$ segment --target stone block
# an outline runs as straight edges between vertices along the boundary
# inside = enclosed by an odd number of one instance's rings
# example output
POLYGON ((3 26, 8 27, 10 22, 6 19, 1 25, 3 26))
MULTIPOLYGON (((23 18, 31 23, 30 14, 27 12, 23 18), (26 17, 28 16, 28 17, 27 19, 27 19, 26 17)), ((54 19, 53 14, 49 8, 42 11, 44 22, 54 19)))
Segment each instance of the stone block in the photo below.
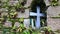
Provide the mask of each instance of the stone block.
POLYGON ((52 28, 53 31, 55 31, 59 29, 60 31, 60 19, 58 17, 57 19, 47 18, 47 25, 52 28))
POLYGON ((20 23, 19 22, 15 22, 14 26, 15 25, 17 27, 19 27, 20 23))
POLYGON ((8 27, 12 27, 12 22, 8 21, 7 20, 3 26, 8 27))
POLYGON ((17 4, 19 2, 17 1, 9 1, 9 5, 13 6, 17 4))
POLYGON ((30 24, 30 19, 24 19, 24 27, 29 28, 30 24))
POLYGON ((0 34, 3 34, 3 31, 0 31, 0 34))
POLYGON ((49 15, 51 17, 60 16, 59 13, 60 15, 60 6, 52 7, 51 5, 47 10, 47 15, 49 15))
POLYGON ((29 18, 29 9, 25 9, 25 12, 23 13, 20 12, 22 11, 18 12, 18 13, 17 17, 20 18, 29 18))
POLYGON ((55 31, 59 29, 60 29, 60 18, 52 18, 50 17, 55 17, 60 16, 59 13, 60 15, 60 6, 52 7, 50 6, 47 10, 47 26, 51 27, 53 31, 55 31))

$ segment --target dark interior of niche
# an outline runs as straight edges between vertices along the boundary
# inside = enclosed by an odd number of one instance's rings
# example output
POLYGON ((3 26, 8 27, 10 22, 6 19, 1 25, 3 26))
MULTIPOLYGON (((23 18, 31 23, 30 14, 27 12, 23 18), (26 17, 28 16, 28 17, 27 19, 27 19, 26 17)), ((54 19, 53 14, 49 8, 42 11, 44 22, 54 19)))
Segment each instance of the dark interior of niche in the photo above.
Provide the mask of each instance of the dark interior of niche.
MULTIPOLYGON (((44 19, 43 20, 44 22, 44 26, 47 26, 47 22, 46 19, 47 21, 46 17, 40 17, 41 19, 40 20, 44 19)), ((40 21, 41 25, 40 23, 41 27, 43 27, 43 23, 41 22, 40 21)))
POLYGON ((40 11, 41 9, 40 13, 45 13, 46 9, 46 5, 44 1, 45 0, 33 0, 31 4, 31 8, 32 12, 36 12, 36 6, 40 6, 40 11))

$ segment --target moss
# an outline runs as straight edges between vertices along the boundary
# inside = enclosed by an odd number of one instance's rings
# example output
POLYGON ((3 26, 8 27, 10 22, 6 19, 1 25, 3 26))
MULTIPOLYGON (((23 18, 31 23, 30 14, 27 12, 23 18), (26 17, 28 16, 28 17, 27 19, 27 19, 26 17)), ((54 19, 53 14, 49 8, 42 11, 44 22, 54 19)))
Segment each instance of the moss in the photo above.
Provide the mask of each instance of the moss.
POLYGON ((55 16, 57 17, 50 17, 53 18, 60 18, 60 16, 55 16))

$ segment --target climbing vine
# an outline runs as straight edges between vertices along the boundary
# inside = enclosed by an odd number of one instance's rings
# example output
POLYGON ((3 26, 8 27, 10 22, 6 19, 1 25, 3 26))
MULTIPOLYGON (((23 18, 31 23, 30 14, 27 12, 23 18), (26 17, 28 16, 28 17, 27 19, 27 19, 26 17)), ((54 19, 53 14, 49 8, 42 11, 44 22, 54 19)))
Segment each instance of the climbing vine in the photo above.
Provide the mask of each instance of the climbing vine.
POLYGON ((58 6, 59 5, 58 2, 60 0, 50 0, 51 7, 52 6, 58 6))
MULTIPOLYGON (((23 22, 24 21, 24 18, 17 18, 17 15, 19 11, 23 11, 21 13, 24 13, 24 11, 26 7, 24 7, 24 5, 26 3, 27 0, 23 0, 23 2, 20 2, 20 0, 18 0, 18 2, 15 5, 14 3, 10 2, 10 0, 0 0, 0 8, 1 10, 0 10, 0 30, 2 30, 3 32, 2 34, 8 34, 9 33, 9 34, 40 34, 40 31, 37 31, 31 28, 26 28, 26 27, 25 28, 23 22), (6 27, 6 26, 4 26, 4 24, 6 22, 6 20, 12 22, 12 27, 6 27), (19 26, 18 27, 14 25, 17 22, 19 23, 19 26), (4 14, 2 14, 3 12, 4 14)), ((44 4, 44 2, 43 2, 43 5, 41 5, 41 7, 42 9, 41 9, 41 12, 44 9, 45 6, 43 7, 44 4), (43 7, 43 8, 42 7, 43 7)), ((37 5, 39 5, 38 3, 40 3, 40 1, 38 0, 36 3, 37 3, 37 5)), ((33 6, 30 6, 33 7, 36 4, 32 3, 33 6)), ((43 24, 45 23, 42 20, 43 24)), ((42 2, 41 3, 42 3, 42 2)), ((34 9, 33 9, 34 10, 34 9)))
POLYGON ((9 33, 10 31, 10 34, 31 34, 29 33, 33 34, 34 32, 32 28, 26 29, 28 28, 25 28, 23 23, 24 19, 25 18, 17 18, 17 15, 20 10, 22 14, 23 13, 24 13, 25 8, 24 5, 25 4, 27 0, 23 0, 23 2, 20 2, 20 0, 18 0, 18 2, 14 4, 14 3, 9 0, 0 0, 0 10, 1 8, 0 13, 0 30, 4 31, 3 32, 2 34, 7 34, 7 31, 9 33), (2 25, 4 25, 6 21, 8 21, 12 22, 12 27, 7 27, 2 25), (20 25, 17 27, 14 25, 17 21, 20 25))

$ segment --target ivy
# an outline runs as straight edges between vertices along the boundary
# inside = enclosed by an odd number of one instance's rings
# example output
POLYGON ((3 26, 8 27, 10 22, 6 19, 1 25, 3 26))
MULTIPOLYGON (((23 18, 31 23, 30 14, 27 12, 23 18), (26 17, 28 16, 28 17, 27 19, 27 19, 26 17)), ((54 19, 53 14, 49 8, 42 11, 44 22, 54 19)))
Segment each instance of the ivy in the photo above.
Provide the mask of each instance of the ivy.
POLYGON ((9 0, 0 0, 0 1, 4 3, 5 2, 9 2, 9 0))
POLYGON ((58 1, 60 0, 52 0, 51 3, 52 6, 58 6, 58 1))
MULTIPOLYGON (((17 4, 13 5, 14 6, 9 5, 9 1, 5 0, 7 1, 2 2, 1 0, 2 4, 1 8, 4 8, 8 10, 7 14, 8 13, 9 14, 5 16, 8 16, 6 17, 8 21, 12 22, 12 26, 10 30, 10 31, 14 31, 9 34, 16 34, 17 29, 18 31, 18 33, 20 34, 24 33, 22 34, 30 34, 30 30, 25 28, 23 23, 24 19, 25 18, 18 18, 16 17, 18 12, 17 13, 18 8, 20 10, 21 8, 22 12, 25 8, 25 6, 24 8, 20 2, 20 0, 19 1, 17 4), (19 27, 17 27, 13 24, 15 24, 15 22, 19 22, 20 23, 19 27), (17 10, 16 11, 16 9, 17 9, 17 10), (28 31, 27 32, 27 30, 28 30, 28 31)), ((6 31, 9 31, 5 29, 7 27, 4 27, 3 30, 4 33, 6 34, 6 31)), ((1 24, 2 22, 5 18, 4 17, 4 16, 3 17, 4 19, 0 19, 1 20, 1 24)), ((9 27, 8 28, 9 30, 9 27)), ((32 30, 32 29, 31 28, 31 30, 32 30)))
POLYGON ((0 18, 0 23, 4 22, 6 20, 4 18, 0 18))
POLYGON ((13 11, 9 13, 9 17, 11 18, 15 18, 17 14, 17 12, 13 12, 13 11))
MULTIPOLYGON (((23 0, 23 2, 21 3, 20 0, 18 0, 18 3, 12 6, 9 4, 9 0, 2 0, 0 1, 2 4, 1 8, 4 8, 7 9, 8 11, 7 11, 8 15, 6 15, 7 16, 6 18, 4 16, 3 17, 2 16, 0 16, 0 23, 4 22, 5 19, 9 21, 12 22, 12 27, 8 27, 8 29, 5 27, 4 26, 1 27, 0 28, 2 28, 3 29, 3 34, 6 34, 6 31, 9 31, 10 32, 10 34, 17 34, 17 31, 19 34, 38 34, 38 32, 36 32, 37 31, 31 28, 26 28, 26 27, 24 27, 24 24, 23 24, 24 18, 18 18, 16 17, 18 12, 17 10, 21 10, 23 12, 27 8, 23 6, 23 3, 25 4, 25 3, 27 0, 23 0), (15 22, 19 22, 20 24, 19 27, 17 27, 14 25, 15 24, 15 22)), ((41 5, 41 7, 42 8, 41 11, 45 8, 46 5, 44 4, 44 2, 43 3, 41 1, 43 0, 36 0, 32 2, 31 8, 35 8, 36 7, 35 2, 36 2, 36 4, 40 6, 41 3, 44 5, 41 5), (32 6, 35 6, 35 7, 32 6), (33 2, 34 2, 34 3, 33 2), (41 3, 40 2, 41 2, 41 3), (43 7, 43 8, 42 7, 43 7)), ((2 25, 4 25, 3 23, 2 25)), ((32 9, 35 10, 35 9, 32 9)), ((5 12, 5 11, 2 11, 5 12)), ((43 24, 44 24, 44 21, 43 24)), ((0 14, 1 15, 1 14, 0 14)), ((1 24, 0 25, 1 25, 1 24)))

